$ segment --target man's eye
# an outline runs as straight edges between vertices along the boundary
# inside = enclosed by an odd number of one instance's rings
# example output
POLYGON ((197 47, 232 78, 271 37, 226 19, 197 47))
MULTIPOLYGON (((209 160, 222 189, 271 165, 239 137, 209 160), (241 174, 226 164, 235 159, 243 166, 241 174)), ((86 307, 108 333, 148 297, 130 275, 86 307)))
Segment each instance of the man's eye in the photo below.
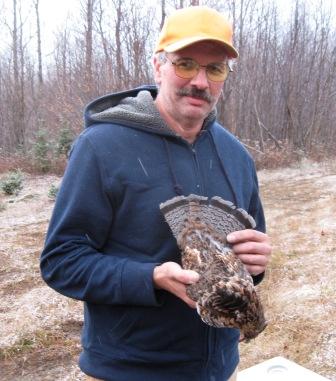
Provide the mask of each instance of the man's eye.
POLYGON ((224 65, 208 65, 208 69, 211 73, 216 74, 221 74, 225 73, 226 69, 224 65))
POLYGON ((183 61, 177 61, 176 64, 177 65, 182 69, 187 70, 191 70, 195 68, 195 63, 193 61, 185 60, 183 61))

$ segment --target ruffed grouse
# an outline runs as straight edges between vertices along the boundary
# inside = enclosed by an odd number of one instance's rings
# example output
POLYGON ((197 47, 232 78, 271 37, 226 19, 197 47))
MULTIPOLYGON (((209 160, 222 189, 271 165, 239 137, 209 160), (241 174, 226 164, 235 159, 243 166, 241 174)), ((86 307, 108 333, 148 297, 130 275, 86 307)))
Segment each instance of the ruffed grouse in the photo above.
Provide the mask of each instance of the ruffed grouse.
POLYGON ((173 233, 182 252, 182 268, 194 270, 200 274, 200 278, 197 283, 187 286, 187 293, 189 297, 197 302, 197 311, 201 318, 206 324, 217 327, 228 327, 240 329, 244 340, 248 341, 256 336, 266 327, 266 323, 261 303, 254 287, 252 278, 241 261, 233 252, 230 246, 226 241, 227 234, 234 231, 255 227, 255 221, 245 210, 236 208, 233 204, 218 197, 209 198, 193 195, 186 197, 180 195, 161 204, 160 208, 173 233))

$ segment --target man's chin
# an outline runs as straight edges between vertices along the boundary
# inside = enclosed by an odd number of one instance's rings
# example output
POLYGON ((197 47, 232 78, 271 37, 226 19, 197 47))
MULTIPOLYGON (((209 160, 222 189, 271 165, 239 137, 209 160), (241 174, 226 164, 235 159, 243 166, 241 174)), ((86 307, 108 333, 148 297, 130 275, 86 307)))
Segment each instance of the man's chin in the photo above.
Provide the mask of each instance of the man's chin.
POLYGON ((205 119, 210 112, 211 111, 207 103, 205 104, 201 104, 203 105, 190 103, 188 101, 183 107, 183 114, 190 119, 200 120, 201 119, 205 119))
POLYGON ((202 98, 189 96, 185 96, 186 100, 190 105, 198 107, 196 106, 199 106, 208 105, 209 103, 208 101, 202 98))

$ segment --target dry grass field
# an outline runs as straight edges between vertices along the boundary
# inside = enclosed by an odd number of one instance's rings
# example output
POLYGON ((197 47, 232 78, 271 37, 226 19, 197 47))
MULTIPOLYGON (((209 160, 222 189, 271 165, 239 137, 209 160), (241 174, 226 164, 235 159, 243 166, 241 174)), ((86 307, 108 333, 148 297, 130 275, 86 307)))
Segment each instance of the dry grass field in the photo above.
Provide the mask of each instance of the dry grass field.
MULTIPOLYGON (((303 161, 299 166, 280 170, 266 170, 259 172, 262 196, 268 223, 268 231, 273 240, 274 252, 268 272, 260 290, 269 324, 265 331, 251 343, 241 345, 241 370, 275 356, 283 356, 324 376, 331 380, 336 381, 336 300, 336 164, 331 162, 317 163, 303 161)), ((81 303, 62 297, 47 287, 40 278, 38 265, 40 252, 53 205, 53 201, 48 196, 49 188, 61 182, 59 177, 25 175, 24 186, 18 196, 0 196, 0 380, 13 381, 51 380, 55 381, 82 380, 83 376, 77 368, 77 357, 80 350, 79 339, 82 322, 81 317, 82 307, 81 303)))

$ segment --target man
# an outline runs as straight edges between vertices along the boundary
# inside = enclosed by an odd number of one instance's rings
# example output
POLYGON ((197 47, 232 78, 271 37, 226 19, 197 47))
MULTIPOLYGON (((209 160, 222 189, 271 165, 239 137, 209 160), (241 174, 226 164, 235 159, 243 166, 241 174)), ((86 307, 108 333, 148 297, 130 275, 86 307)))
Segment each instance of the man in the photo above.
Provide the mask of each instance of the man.
POLYGON ((154 74, 159 90, 154 87, 141 88, 103 97, 92 102, 85 111, 86 128, 75 144, 57 199, 41 260, 42 275, 49 285, 64 295, 84 301, 84 324, 82 338, 83 351, 80 357, 80 366, 84 373, 97 379, 123 381, 187 381, 229 380, 233 376, 239 360, 238 350, 239 330, 225 328, 217 329, 203 324, 195 309, 195 302, 186 296, 186 285, 197 282, 199 274, 180 267, 180 254, 175 240, 159 209, 161 203, 177 195, 200 194, 208 197, 219 196, 248 211, 256 219, 257 229, 234 232, 228 238, 234 250, 258 283, 262 279, 271 249, 268 236, 264 233, 265 224, 253 162, 247 152, 237 140, 216 122, 215 107, 229 71, 228 60, 238 56, 232 44, 232 31, 229 23, 220 13, 205 7, 191 7, 174 12, 167 20, 160 35, 154 58, 154 74))

